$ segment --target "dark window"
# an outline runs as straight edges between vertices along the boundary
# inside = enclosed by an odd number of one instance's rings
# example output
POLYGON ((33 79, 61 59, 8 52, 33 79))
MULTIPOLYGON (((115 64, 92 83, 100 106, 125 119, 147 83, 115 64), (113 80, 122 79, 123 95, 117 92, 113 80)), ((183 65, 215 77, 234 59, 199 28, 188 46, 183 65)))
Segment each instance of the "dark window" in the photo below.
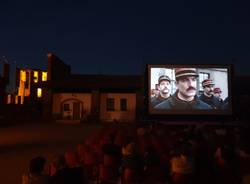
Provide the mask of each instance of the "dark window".
POLYGON ((120 100, 120 110, 123 111, 127 111, 127 99, 123 99, 125 98, 121 99, 120 100))
POLYGON ((114 104, 115 100, 114 98, 107 98, 106 105, 106 110, 109 111, 114 111, 115 109, 115 102, 114 104))
POLYGON ((69 111, 70 109, 70 108, 69 104, 64 104, 63 108, 65 112, 66 111, 69 111))

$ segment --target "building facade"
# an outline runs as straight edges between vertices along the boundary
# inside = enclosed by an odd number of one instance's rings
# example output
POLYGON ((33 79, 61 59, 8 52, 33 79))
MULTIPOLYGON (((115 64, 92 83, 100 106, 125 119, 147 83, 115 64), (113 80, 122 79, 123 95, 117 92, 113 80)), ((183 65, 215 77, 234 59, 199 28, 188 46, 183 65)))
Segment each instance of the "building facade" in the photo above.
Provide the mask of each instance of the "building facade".
POLYGON ((44 117, 51 118, 58 120, 66 120, 85 121, 89 120, 111 122, 115 121, 122 122, 132 122, 138 118, 138 104, 143 103, 143 77, 141 76, 96 75, 77 75, 71 74, 70 66, 66 64, 56 56, 50 53, 48 55, 48 78, 45 99, 43 105, 44 112, 43 113, 44 117))
POLYGON ((7 102, 7 104, 12 104, 12 103, 21 105, 28 104, 33 104, 38 102, 39 100, 41 103, 43 97, 44 87, 47 83, 47 71, 37 69, 21 68, 23 69, 17 68, 16 71, 16 92, 15 96, 11 95, 8 95, 7 102))

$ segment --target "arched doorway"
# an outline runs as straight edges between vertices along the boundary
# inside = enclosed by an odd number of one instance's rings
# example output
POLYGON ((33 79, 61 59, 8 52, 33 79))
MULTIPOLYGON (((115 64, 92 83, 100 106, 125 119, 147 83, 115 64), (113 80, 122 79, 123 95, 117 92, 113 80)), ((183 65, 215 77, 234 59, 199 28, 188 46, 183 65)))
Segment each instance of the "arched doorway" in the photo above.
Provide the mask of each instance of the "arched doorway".
POLYGON ((78 120, 80 120, 82 118, 84 109, 83 108, 83 102, 78 99, 74 98, 69 98, 71 99, 67 99, 61 102, 61 114, 63 119, 78 120))

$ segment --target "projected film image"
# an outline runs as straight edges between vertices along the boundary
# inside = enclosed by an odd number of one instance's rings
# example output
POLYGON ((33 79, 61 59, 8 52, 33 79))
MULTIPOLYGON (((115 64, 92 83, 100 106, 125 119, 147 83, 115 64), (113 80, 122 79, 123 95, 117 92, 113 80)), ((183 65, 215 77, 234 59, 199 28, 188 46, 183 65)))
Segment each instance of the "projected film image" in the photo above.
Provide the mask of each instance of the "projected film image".
POLYGON ((178 114, 197 114, 201 113, 212 114, 226 114, 231 113, 231 89, 229 80, 230 74, 229 68, 225 67, 182 67, 180 66, 171 68, 170 66, 166 67, 150 66, 148 79, 149 79, 149 90, 148 94, 149 106, 149 113, 162 114, 167 114, 171 113, 178 114))

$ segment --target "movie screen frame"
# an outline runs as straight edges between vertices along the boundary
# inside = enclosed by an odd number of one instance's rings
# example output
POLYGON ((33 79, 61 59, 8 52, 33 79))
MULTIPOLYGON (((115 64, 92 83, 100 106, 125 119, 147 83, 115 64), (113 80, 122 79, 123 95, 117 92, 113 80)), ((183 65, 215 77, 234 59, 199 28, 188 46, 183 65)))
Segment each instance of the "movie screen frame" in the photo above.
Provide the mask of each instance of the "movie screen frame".
POLYGON ((190 65, 170 64, 165 64, 157 65, 147 65, 147 86, 146 93, 148 112, 149 115, 219 115, 232 115, 233 111, 232 94, 232 65, 200 65, 194 64, 190 65), (195 93, 197 100, 192 101, 187 105, 180 106, 178 102, 181 98, 187 99, 195 93), (188 89, 187 94, 185 94, 185 86, 187 78, 191 78, 195 84, 196 90, 192 89, 188 89), (213 99, 213 103, 207 102, 207 98, 204 99, 204 94, 211 94, 213 93, 217 95, 217 97, 213 99), (220 96, 223 101, 219 100, 221 103, 218 102, 218 91, 220 96), (196 105, 191 104, 197 101, 198 101, 196 105), (170 93, 170 99, 168 97, 167 93, 170 93), (202 103, 206 101, 206 104, 202 103), (178 79, 176 82, 176 78, 178 79))

